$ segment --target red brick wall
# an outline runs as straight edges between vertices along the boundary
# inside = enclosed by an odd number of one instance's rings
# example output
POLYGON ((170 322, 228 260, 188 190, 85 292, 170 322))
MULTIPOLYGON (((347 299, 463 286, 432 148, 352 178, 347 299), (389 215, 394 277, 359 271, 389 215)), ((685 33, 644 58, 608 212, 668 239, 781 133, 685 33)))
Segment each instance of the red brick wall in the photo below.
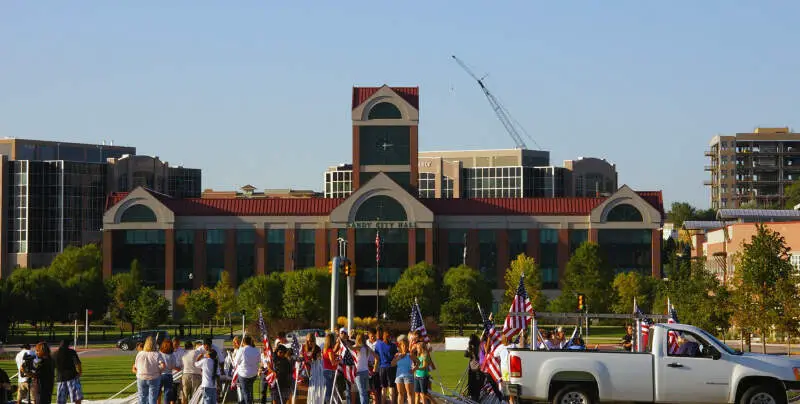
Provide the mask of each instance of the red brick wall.
POLYGON ((257 228, 255 232, 255 275, 261 275, 265 274, 267 247, 266 233, 266 229, 262 228, 257 228))
POLYGON ((430 265, 434 264, 434 228, 426 228, 425 231, 425 261, 430 265))
POLYGON ((206 277, 206 231, 201 229, 195 230, 194 241, 194 269, 193 288, 197 289, 204 285, 206 277))
POLYGON ((104 281, 111 278, 113 271, 112 272, 113 264, 113 231, 109 230, 104 230, 102 237, 103 265, 102 273, 104 281))
POLYGON ((295 251, 296 245, 296 230, 293 228, 287 228, 285 231, 284 258, 284 265, 285 271, 292 271, 295 269, 294 266, 295 260, 293 259, 293 255, 295 251))
POLYGON ((165 232, 165 290, 174 290, 175 262, 175 229, 166 229, 165 232))
POLYGON ((507 229, 497 230, 496 237, 497 255, 496 272, 497 276, 496 277, 497 288, 504 288, 504 278, 506 270, 508 267, 510 262, 509 253, 509 235, 507 229))
POLYGON ((225 272, 228 272, 230 283, 233 288, 237 288, 238 278, 236 249, 237 243, 237 233, 236 229, 226 229, 225 234, 225 272))

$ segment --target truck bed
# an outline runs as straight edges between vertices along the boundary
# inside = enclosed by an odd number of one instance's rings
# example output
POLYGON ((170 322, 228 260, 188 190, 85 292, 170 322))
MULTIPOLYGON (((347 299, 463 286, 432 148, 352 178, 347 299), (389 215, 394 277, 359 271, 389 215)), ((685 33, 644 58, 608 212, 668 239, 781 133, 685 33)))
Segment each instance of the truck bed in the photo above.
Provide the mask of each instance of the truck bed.
POLYGON ((551 380, 557 384, 561 382, 577 382, 595 380, 600 387, 599 396, 603 401, 652 401, 654 396, 653 387, 653 356, 649 353, 634 353, 623 351, 587 351, 565 350, 551 351, 512 349, 513 354, 520 357, 522 364, 522 377, 511 377, 510 382, 522 386, 520 394, 523 399, 548 400, 548 394, 556 393, 549 390, 551 380))

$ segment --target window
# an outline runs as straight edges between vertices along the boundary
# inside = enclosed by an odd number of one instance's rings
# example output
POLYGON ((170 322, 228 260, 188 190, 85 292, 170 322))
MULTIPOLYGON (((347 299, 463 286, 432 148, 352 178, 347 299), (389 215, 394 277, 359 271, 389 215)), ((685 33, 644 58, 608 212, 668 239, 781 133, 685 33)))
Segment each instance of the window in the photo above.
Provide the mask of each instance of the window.
POLYGON ((298 229, 296 232, 296 243, 297 241, 295 257, 296 261, 295 265, 295 269, 303 269, 315 267, 315 229, 298 229))
POLYGON ((790 261, 791 265, 796 269, 794 270, 800 271, 800 254, 794 254, 794 253, 790 255, 790 261))
POLYGON ((435 183, 436 173, 425 173, 421 172, 419 175, 419 186, 418 184, 419 196, 421 198, 435 198, 435 183))
POLYGON ((284 262, 285 254, 285 229, 269 229, 267 232, 267 259, 266 268, 267 272, 273 272, 283 270, 285 266, 284 262))
POLYGON ((606 221, 611 222, 639 222, 643 221, 642 216, 638 209, 628 204, 621 204, 612 208, 607 214, 606 221))
POLYGON ((670 349, 668 348, 668 356, 673 357, 711 358, 712 354, 713 346, 704 339, 694 333, 683 331, 671 331, 666 335, 668 347, 672 344, 671 340, 675 340, 674 344, 677 344, 677 350, 670 349))
POLYGON ((450 199, 454 197, 454 179, 443 175, 442 179, 442 183, 441 198, 450 199))
POLYGON ((355 217, 355 221, 406 221, 407 219, 405 208, 397 201, 391 197, 383 195, 377 195, 368 199, 359 207, 355 217))
POLYGON ((373 108, 369 111, 368 118, 369 120, 376 119, 402 119, 402 115, 400 111, 394 104, 387 102, 381 102, 372 107, 373 108))
POLYGON ((497 262, 497 255, 496 232, 495 230, 478 230, 479 252, 479 270, 485 281, 491 285, 495 285, 497 282, 497 272, 496 268, 497 262))
POLYGON ((329 171, 325 173, 325 198, 347 198, 352 192, 352 170, 339 170, 335 171, 329 171))
MULTIPOLYGON (((523 196, 522 188, 522 167, 515 167, 487 167, 465 168, 463 170, 464 180, 463 184, 467 197, 472 198, 517 198, 523 196)), ((453 190, 454 186, 453 179, 447 177, 443 180, 450 184, 443 184, 443 189, 447 188, 450 189, 448 198, 453 197, 453 190)))
POLYGON ((239 285, 243 284, 246 280, 254 275, 255 271, 255 229, 238 229, 236 232, 236 262, 237 284, 239 285))
POLYGON ((226 231, 222 229, 208 229, 206 232, 206 274, 205 285, 209 287, 214 287, 221 278, 221 274, 225 269, 225 239, 226 231))
POLYGON ((136 222, 156 222, 156 216, 154 212, 148 207, 140 204, 136 204, 126 209, 123 213, 120 220, 121 223, 136 222))
POLYGON ((558 275, 559 271, 558 262, 558 230, 552 229, 540 229, 540 268, 542 279, 543 289, 558 289, 558 275))

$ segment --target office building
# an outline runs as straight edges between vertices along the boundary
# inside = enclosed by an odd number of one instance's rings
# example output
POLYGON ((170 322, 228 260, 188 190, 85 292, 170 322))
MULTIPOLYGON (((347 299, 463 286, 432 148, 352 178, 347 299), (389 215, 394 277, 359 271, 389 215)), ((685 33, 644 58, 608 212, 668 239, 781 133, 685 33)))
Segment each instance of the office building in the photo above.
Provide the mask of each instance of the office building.
MULTIPOLYGON (((513 198, 582 196, 588 197, 609 195, 617 189, 617 174, 615 165, 603 159, 585 158, 564 161, 563 167, 550 166, 548 151, 518 149, 441 151, 435 152, 419 152, 418 183, 418 197, 423 198, 513 198)), ((325 197, 344 198, 352 193, 352 164, 329 167, 325 174, 325 197)))
POLYGON ((709 159, 710 164, 705 166, 705 170, 710 172, 711 178, 703 183, 711 189, 711 207, 715 209, 736 208, 743 205, 762 208, 783 208, 787 199, 784 193, 785 187, 800 179, 800 133, 794 133, 787 127, 782 128, 757 128, 751 133, 740 133, 730 136, 719 135, 713 137, 705 154, 709 159))
POLYGON ((0 140, 0 250, 0 278, 8 276, 14 268, 41 268, 49 265, 55 256, 69 246, 79 246, 101 240, 102 219, 110 191, 129 191, 140 185, 178 196, 200 196, 200 170, 171 167, 155 158, 135 155, 136 148, 109 144, 91 144, 7 138, 0 140))
POLYGON ((501 297, 504 273, 511 260, 522 252, 534 257, 540 265, 547 294, 556 295, 570 256, 587 239, 599 243, 614 272, 635 271, 660 278, 663 205, 661 191, 637 192, 624 185, 607 196, 546 198, 419 198, 420 158, 418 151, 419 89, 381 87, 353 88, 352 118, 353 164, 350 169, 352 192, 346 198, 174 198, 142 188, 111 196, 103 225, 103 277, 129 270, 132 259, 137 259, 145 274, 144 283, 165 290, 168 298, 173 300, 181 291, 215 284, 225 270, 237 286, 253 275, 323 266, 339 251, 338 239, 347 240, 345 248, 356 269, 356 315, 370 315, 377 294, 382 296, 408 266, 425 261, 443 270, 464 263, 478 269, 501 297), (380 262, 376 262, 376 236, 381 235, 380 262))

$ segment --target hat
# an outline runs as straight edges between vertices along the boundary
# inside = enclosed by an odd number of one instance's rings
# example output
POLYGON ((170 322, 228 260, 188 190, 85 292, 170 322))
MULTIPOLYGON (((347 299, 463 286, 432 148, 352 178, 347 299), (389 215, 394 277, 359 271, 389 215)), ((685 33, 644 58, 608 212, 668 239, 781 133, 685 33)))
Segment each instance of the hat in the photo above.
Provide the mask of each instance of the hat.
POLYGON ((406 335, 404 334, 402 334, 397 337, 397 342, 406 341, 407 339, 406 335))
POLYGON ((345 327, 341 327, 343 328, 340 328, 339 332, 340 334, 343 333, 347 333, 347 329, 345 327))

